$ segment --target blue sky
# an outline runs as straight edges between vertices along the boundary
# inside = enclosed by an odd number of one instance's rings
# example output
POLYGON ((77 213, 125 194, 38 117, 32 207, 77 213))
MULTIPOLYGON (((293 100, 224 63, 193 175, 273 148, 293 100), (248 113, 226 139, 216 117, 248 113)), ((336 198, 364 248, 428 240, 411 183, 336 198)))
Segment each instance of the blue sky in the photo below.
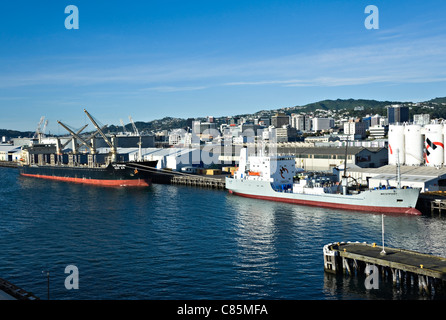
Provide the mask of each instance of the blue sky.
POLYGON ((82 110, 85 108, 104 124, 119 124, 121 118, 127 124, 129 114, 136 121, 149 121, 167 116, 178 117, 224 116, 305 104, 325 99, 350 98, 408 101, 422 101, 446 95, 446 1, 423 1, 301 1, 297 0, 217 1, 126 1, 25 0, 21 1, 1 1, 0 10, 0 128, 34 131, 42 115, 49 120, 49 131, 58 134, 66 133, 55 121, 60 120, 76 128, 88 122, 82 110), (367 30, 363 22, 368 15, 363 11, 368 4, 379 8, 379 30, 367 30), (65 8, 75 4, 79 10, 79 30, 65 30, 65 8))

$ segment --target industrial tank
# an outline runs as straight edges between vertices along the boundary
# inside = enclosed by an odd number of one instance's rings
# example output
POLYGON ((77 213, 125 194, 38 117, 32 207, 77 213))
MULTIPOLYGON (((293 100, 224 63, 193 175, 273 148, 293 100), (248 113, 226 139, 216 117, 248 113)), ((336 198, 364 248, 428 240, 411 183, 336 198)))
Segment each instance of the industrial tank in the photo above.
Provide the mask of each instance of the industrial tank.
MULTIPOLYGON (((445 122, 441 123, 443 124, 443 140, 444 138, 443 142, 446 143, 446 126, 445 122)), ((446 166, 445 161, 446 163, 446 150, 445 148, 444 153, 443 166, 446 166)))
POLYGON ((443 128, 443 124, 429 124, 425 126, 425 140, 424 138, 425 157, 426 165, 431 166, 437 167, 438 166, 442 166, 444 161, 444 143, 443 128))
POLYGON ((413 124, 411 125, 406 125, 404 129, 405 149, 405 165, 422 165, 424 161, 423 158, 423 142, 422 127, 419 125, 413 124))
POLYGON ((405 148, 404 125, 389 125, 388 138, 388 162, 390 165, 394 165, 398 164, 403 165, 405 162, 405 148), (398 159, 396 159, 399 158, 399 162, 398 159))

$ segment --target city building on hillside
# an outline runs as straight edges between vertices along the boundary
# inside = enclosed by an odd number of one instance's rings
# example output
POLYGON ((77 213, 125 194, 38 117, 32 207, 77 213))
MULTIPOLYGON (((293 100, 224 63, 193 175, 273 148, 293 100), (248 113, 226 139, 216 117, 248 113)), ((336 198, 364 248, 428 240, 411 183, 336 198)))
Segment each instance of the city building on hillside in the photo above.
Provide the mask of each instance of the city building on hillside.
POLYGON ((375 126, 371 126, 369 129, 369 133, 370 137, 377 138, 382 138, 386 136, 388 131, 388 126, 376 125, 375 126))
POLYGON ((291 117, 291 121, 290 126, 301 132, 304 132, 311 131, 312 127, 312 119, 310 116, 301 114, 292 114, 291 117))
POLYGON ((401 105, 392 105, 387 107, 387 111, 388 117, 387 115, 388 120, 388 124, 392 124, 399 123, 409 122, 409 107, 401 105))
POLYGON ((415 124, 422 125, 426 125, 430 123, 430 115, 428 114, 415 114, 413 117, 413 123, 415 124))
POLYGON ((344 134, 351 135, 360 135, 361 137, 365 137, 367 128, 368 127, 366 122, 362 121, 361 122, 359 118, 355 120, 350 120, 349 122, 345 123, 344 124, 344 134))
POLYGON ((271 125, 275 127, 276 128, 280 128, 285 125, 288 125, 290 122, 290 117, 284 113, 278 113, 271 117, 271 125))
POLYGON ((333 118, 317 118, 317 117, 312 119, 312 131, 318 132, 317 131, 329 130, 329 129, 334 127, 335 126, 335 122, 333 118))

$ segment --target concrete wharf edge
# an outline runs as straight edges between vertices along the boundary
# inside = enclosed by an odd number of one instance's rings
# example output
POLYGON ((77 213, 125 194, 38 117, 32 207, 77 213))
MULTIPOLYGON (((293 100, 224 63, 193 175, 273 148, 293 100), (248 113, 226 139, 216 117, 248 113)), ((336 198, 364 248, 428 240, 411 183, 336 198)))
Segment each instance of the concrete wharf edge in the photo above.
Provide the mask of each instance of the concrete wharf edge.
POLYGON ((382 246, 372 244, 347 242, 348 243, 335 243, 328 245, 328 249, 339 253, 339 257, 357 260, 367 263, 401 270, 406 272, 410 272, 416 274, 436 278, 445 281, 446 279, 446 258, 430 255, 408 250, 385 247, 383 248, 387 255, 382 255, 381 252, 383 250, 382 246))

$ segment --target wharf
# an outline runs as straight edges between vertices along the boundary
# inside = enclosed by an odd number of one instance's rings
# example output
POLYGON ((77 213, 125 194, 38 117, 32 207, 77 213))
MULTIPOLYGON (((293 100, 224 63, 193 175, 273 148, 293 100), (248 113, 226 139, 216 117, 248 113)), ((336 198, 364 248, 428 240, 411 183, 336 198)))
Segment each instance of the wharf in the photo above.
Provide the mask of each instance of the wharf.
POLYGON ((435 192, 425 192, 420 194, 417 204, 417 209, 421 211, 424 215, 429 213, 432 215, 438 213, 441 217, 441 213, 446 210, 446 193, 441 191, 435 192))
POLYGON ((0 167, 6 167, 13 168, 17 168, 18 166, 17 162, 9 161, 0 161, 0 167))
POLYGON ((225 179, 226 175, 213 176, 212 178, 208 176, 196 175, 178 175, 173 177, 172 178, 171 183, 174 184, 185 185, 189 186, 204 187, 218 189, 225 189, 225 179))
POLYGON ((367 266, 372 265, 376 266, 380 270, 382 275, 391 278, 394 284, 415 286, 418 285, 420 292, 425 292, 429 294, 433 291, 437 292, 442 291, 446 288, 446 258, 420 253, 414 251, 384 247, 385 254, 382 255, 383 247, 375 244, 344 242, 327 244, 323 249, 324 255, 324 271, 332 273, 339 273, 354 274, 365 273, 367 266))

